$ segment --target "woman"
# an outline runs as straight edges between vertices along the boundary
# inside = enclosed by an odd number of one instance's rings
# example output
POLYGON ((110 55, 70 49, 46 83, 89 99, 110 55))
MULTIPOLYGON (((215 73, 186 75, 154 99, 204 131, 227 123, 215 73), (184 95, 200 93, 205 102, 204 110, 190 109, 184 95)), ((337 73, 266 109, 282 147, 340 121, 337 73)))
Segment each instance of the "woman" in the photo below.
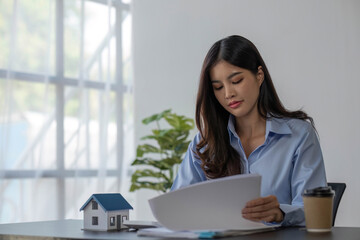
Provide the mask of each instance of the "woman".
POLYGON ((243 217, 250 220, 280 223, 285 226, 305 225, 303 208, 302 193, 305 189, 321 186, 326 186, 326 177, 322 154, 312 118, 302 111, 288 111, 282 104, 277 94, 266 66, 257 49, 252 42, 241 36, 230 36, 215 43, 211 48, 205 58, 202 68, 196 106, 196 121, 199 132, 190 144, 185 158, 180 166, 178 174, 172 187, 172 191, 194 183, 237 174, 257 173, 262 176, 261 197, 248 202, 242 211, 243 217))

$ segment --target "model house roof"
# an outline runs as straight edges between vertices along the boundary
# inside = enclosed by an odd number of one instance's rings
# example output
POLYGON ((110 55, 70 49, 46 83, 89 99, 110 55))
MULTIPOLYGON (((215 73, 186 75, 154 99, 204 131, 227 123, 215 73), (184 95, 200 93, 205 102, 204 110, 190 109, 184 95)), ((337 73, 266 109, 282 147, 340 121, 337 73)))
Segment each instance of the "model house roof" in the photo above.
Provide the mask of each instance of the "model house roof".
POLYGON ((101 194, 93 194, 85 203, 80 209, 80 211, 84 210, 84 209, 88 204, 91 200, 95 200, 105 211, 109 211, 124 210, 133 209, 133 208, 125 199, 121 194, 117 193, 105 193, 101 194))

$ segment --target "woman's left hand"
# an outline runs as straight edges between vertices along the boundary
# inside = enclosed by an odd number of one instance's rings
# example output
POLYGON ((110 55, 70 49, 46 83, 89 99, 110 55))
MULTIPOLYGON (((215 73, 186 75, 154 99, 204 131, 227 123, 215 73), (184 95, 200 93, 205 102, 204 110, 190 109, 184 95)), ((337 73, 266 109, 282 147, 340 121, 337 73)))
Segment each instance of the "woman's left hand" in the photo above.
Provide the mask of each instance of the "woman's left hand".
POLYGON ((276 197, 276 196, 271 195, 269 196, 255 199, 248 202, 247 203, 245 207, 242 211, 242 214, 245 219, 256 221, 275 222, 279 222, 283 221, 284 216, 282 211, 281 211, 279 207, 280 205, 276 197))

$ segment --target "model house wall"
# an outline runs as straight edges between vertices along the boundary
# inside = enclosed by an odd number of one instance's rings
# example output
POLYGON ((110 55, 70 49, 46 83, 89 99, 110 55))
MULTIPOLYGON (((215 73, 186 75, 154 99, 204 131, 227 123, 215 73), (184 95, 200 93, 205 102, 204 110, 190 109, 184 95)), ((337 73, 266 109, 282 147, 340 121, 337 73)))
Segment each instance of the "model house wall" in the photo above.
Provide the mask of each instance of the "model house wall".
POLYGON ((89 230, 99 230, 106 231, 108 226, 107 221, 107 213, 99 205, 97 209, 92 209, 92 202, 94 202, 95 201, 91 201, 90 204, 87 205, 84 210, 84 229, 89 230), (97 225, 93 224, 93 217, 97 217, 98 218, 97 223, 97 225))
POLYGON ((119 194, 93 194, 85 203, 80 209, 80 211, 84 211, 84 230, 104 231, 113 230, 120 230, 128 227, 123 224, 124 220, 129 220, 129 209, 133 209, 129 203, 119 194))
POLYGON ((107 229, 110 230, 117 230, 127 228, 127 226, 123 225, 123 223, 125 220, 129 220, 129 210, 121 210, 119 211, 115 211, 107 212, 107 229), (113 221, 111 220, 114 219, 113 221))

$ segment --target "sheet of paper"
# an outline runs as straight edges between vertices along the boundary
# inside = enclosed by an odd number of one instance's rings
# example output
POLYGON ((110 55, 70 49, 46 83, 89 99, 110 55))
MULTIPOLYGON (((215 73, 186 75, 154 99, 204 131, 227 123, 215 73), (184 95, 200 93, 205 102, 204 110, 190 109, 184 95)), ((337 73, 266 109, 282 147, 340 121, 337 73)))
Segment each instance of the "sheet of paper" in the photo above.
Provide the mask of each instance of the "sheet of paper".
POLYGON ((160 224, 169 229, 178 231, 187 230, 250 230, 268 228, 270 227, 261 223, 250 221, 243 218, 241 212, 247 201, 260 197, 261 176, 256 174, 245 174, 243 175, 238 175, 202 182, 171 192, 163 194, 149 200, 150 207, 154 216, 160 224))
POLYGON ((127 227, 135 229, 150 228, 155 228, 160 227, 162 226, 158 223, 153 221, 140 221, 128 220, 124 220, 123 223, 123 225, 127 226, 127 227))
POLYGON ((199 238, 199 234, 194 232, 188 231, 172 231, 168 229, 160 227, 161 228, 142 229, 138 230, 137 233, 138 236, 158 237, 177 238, 188 238, 195 239, 199 238))
POLYGON ((178 238, 186 238, 197 239, 199 238, 204 239, 208 239, 226 237, 232 237, 237 236, 248 235, 262 232, 275 230, 276 229, 272 227, 263 229, 247 230, 236 230, 214 231, 174 231, 161 227, 159 228, 151 228, 141 229, 137 231, 137 235, 140 236, 155 237, 178 238))

